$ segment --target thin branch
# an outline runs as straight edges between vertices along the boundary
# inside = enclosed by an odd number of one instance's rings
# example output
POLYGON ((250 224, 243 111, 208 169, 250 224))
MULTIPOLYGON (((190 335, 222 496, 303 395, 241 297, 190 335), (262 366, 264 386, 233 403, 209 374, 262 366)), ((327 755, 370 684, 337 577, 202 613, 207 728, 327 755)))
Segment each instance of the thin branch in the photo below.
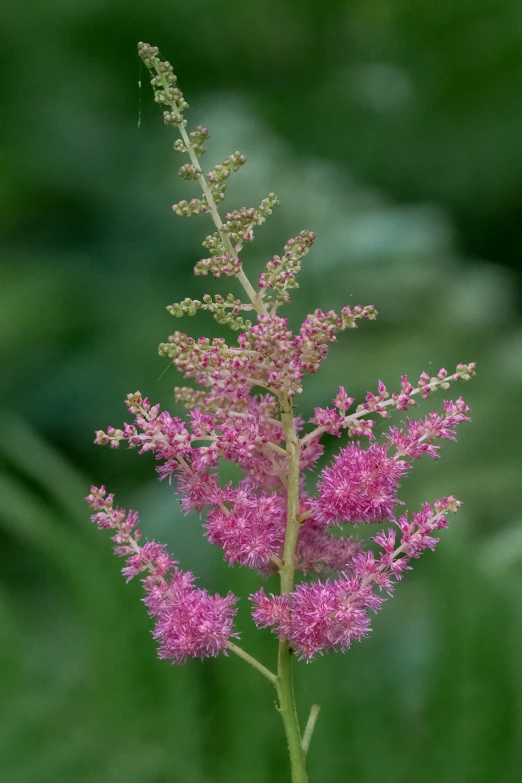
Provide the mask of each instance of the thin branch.
POLYGON ((303 737, 302 743, 305 754, 309 753, 308 752, 312 737, 318 717, 320 710, 320 705, 314 704, 311 708, 310 714, 308 720, 303 737))
POLYGON ((269 670, 256 659, 251 656, 241 648, 229 641, 226 646, 232 652, 236 654, 255 668, 268 680, 276 687, 277 682, 277 676, 269 670))
MULTIPOLYGON (((198 181, 201 186, 203 192, 211 215, 224 247, 227 252, 236 260, 238 260, 238 255, 231 241, 226 232, 211 191, 203 174, 199 174, 198 181)), ((243 287, 258 314, 268 315, 268 311, 263 303, 259 294, 257 293, 248 279, 241 265, 239 273, 236 276, 243 287)), ((184 143, 192 163, 197 169, 201 170, 198 157, 194 150, 189 137, 184 127, 180 126, 179 131, 184 143)))
POLYGON ((265 446, 276 453, 286 457, 288 456, 288 451, 285 449, 270 441, 263 443, 261 439, 255 441, 258 442, 262 445, 265 446))
MULTIPOLYGON (((462 376, 456 373, 443 379, 437 379, 422 387, 415 388, 408 397, 418 394, 428 386, 431 390, 435 390, 439 386, 443 384, 458 380, 462 376)), ((300 440, 301 447, 306 446, 311 442, 322 435, 328 430, 325 426, 320 426, 310 432, 300 440)), ((348 426, 352 422, 377 411, 372 410, 362 409, 346 417, 340 426, 344 428, 348 426)), ((379 403, 379 407, 388 407, 395 404, 396 400, 392 397, 379 403)))

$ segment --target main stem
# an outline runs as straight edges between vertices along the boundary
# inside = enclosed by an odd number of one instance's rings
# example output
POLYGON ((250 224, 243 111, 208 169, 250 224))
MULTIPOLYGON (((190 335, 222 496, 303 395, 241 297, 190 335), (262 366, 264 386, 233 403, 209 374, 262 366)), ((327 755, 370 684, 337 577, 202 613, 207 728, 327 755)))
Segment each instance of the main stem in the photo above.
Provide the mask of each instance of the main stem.
MULTIPOLYGON (((287 483, 287 522, 282 566, 280 572, 282 594, 293 592, 294 587, 295 553, 299 529, 299 443, 295 427, 292 400, 288 394, 280 394, 280 401, 287 453, 288 474, 287 483)), ((289 751, 292 777, 292 783, 307 783, 306 756, 301 737, 295 701, 292 671, 292 653, 287 640, 279 643, 277 679, 278 708, 283 721, 289 751)))
MULTIPOLYGON (((283 560, 280 572, 282 594, 292 592, 294 587, 295 553, 299 529, 299 461, 300 447, 295 427, 292 400, 288 394, 280 393, 279 397, 286 445, 288 471, 287 488, 287 521, 283 560)), ((287 640, 279 643, 278 658, 278 667, 275 685, 278 697, 278 708, 283 721, 289 751, 292 779, 292 783, 309 783, 306 768, 306 754, 301 736, 295 702, 292 671, 292 654, 287 640)), ((203 191, 211 215, 226 251, 233 257, 237 259, 237 254, 224 228, 214 199, 205 177, 201 174, 198 179, 203 191)), ((254 289, 241 267, 237 276, 259 316, 267 316, 268 312, 261 298, 254 289)), ((192 163, 199 169, 199 161, 185 129, 182 125, 179 130, 192 163)), ((235 650, 239 654, 245 655, 235 650)))

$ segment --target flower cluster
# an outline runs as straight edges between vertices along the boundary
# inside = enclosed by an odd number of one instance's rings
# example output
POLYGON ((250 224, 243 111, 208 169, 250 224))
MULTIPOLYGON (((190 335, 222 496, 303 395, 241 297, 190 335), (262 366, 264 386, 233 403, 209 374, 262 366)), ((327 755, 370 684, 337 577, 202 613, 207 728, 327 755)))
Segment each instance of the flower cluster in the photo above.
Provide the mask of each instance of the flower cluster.
POLYGON ((230 593, 224 597, 217 595, 211 596, 207 591, 194 587, 194 576, 189 572, 181 571, 165 550, 165 546, 152 541, 140 546, 141 532, 135 528, 138 521, 138 514, 113 507, 114 495, 108 494, 103 486, 99 488, 93 486, 86 500, 95 512, 91 517, 100 529, 112 529, 115 554, 126 558, 126 564, 121 572, 127 577, 127 581, 140 574, 146 596, 144 602, 155 621, 153 636, 159 643, 158 654, 160 658, 183 664, 188 657, 204 658, 214 656, 225 651, 230 638, 238 636, 234 633, 232 619, 236 612, 234 605, 237 599, 230 593))
POLYGON ((213 313, 215 320, 220 324, 229 326, 235 331, 249 329, 252 324, 250 320, 244 319, 238 314, 245 310, 252 310, 252 305, 244 304, 232 294, 227 295, 226 299, 219 295, 214 295, 214 298, 207 294, 203 296, 203 301, 186 298, 180 303, 176 303, 166 308, 174 317, 181 317, 184 315, 195 315, 198 310, 204 310, 213 313))
POLYGON ((419 557, 423 550, 434 548, 438 540, 431 534, 447 525, 446 513, 458 510, 460 503, 452 496, 435 503, 433 509, 428 503, 410 519, 402 515, 396 524, 401 534, 401 542, 396 544, 396 529, 390 529, 372 538, 384 550, 377 557, 371 550, 357 554, 339 579, 299 585, 289 594, 267 596, 263 589, 253 596, 255 622, 260 627, 271 627, 279 639, 288 641, 298 656, 310 660, 318 654, 333 650, 345 651, 355 641, 359 641, 367 635, 370 629, 369 610, 376 612, 381 608, 384 598, 375 591, 384 591, 391 595, 396 581, 401 579, 404 571, 411 569, 410 560, 419 557))
POLYGON ((397 496, 400 480, 407 470, 407 463, 389 456, 387 446, 372 442, 365 450, 358 444, 351 443, 336 456, 333 466, 325 468, 321 473, 317 484, 318 494, 314 500, 313 507, 315 514, 319 520, 326 523, 339 522, 350 522, 354 524, 377 522, 390 519, 398 502, 397 496))
MULTIPOLYGON (((364 449, 359 444, 352 443, 341 450, 335 458, 333 466, 325 468, 321 473, 317 482, 318 494, 312 505, 317 518, 326 523, 338 522, 365 523, 377 522, 392 518, 394 510, 399 501, 397 496, 400 480, 410 466, 408 460, 418 459, 426 454, 434 458, 438 457, 440 444, 433 444, 435 439, 456 440, 456 424, 471 421, 467 415, 470 409, 460 397, 456 402, 444 401, 444 414, 440 415, 434 410, 422 420, 409 420, 406 430, 392 426, 385 436, 387 444, 372 443, 364 449), (390 447, 396 450, 390 457, 390 447)), ((316 411, 315 422, 319 418, 316 411)))
POLYGON ((273 558, 281 555, 284 538, 286 516, 283 498, 277 494, 253 493, 244 487, 232 493, 233 499, 230 509, 224 505, 213 508, 207 516, 206 529, 208 541, 223 547, 225 558, 230 564, 235 562, 250 567, 263 567, 273 558))
MULTIPOLYGON (((365 402, 359 405, 355 413, 346 416, 346 412, 354 403, 356 398, 348 397, 344 387, 340 387, 339 392, 333 402, 334 408, 314 408, 314 416, 309 422, 317 425, 316 429, 309 433, 305 439, 306 443, 319 438, 325 433, 338 436, 346 429, 349 436, 372 436, 371 430, 375 423, 373 420, 362 418, 373 412, 384 418, 390 418, 389 408, 394 408, 398 411, 405 411, 416 405, 415 394, 426 400, 439 388, 448 389, 451 381, 470 380, 475 373, 475 362, 467 365, 459 364, 451 376, 443 367, 436 376, 431 377, 423 371, 416 386, 411 385, 406 375, 401 378, 401 392, 393 392, 390 396, 382 380, 378 384, 378 394, 367 393, 365 402)), ((450 401, 444 403, 445 413, 453 412, 453 418, 470 411, 460 397, 455 403, 450 401)), ((453 423, 470 420, 465 417, 456 419, 453 423)), ((449 421, 447 426, 454 426, 449 421)))
MULTIPOLYGON (((167 412, 137 392, 128 396, 126 403, 132 420, 121 427, 96 432, 96 443, 116 448, 122 443, 155 457, 159 476, 174 482, 184 511, 200 514, 206 539, 222 549, 225 562, 257 569, 263 575, 280 574, 281 595, 267 595, 263 589, 252 596, 254 620, 259 627, 270 627, 280 641, 308 660, 325 651, 346 649, 369 633, 369 612, 378 610, 384 601, 381 591, 389 594, 415 557, 436 545, 435 532, 446 525, 447 514, 461 505, 452 495, 410 516, 397 514, 401 481, 419 457, 438 457, 442 440, 455 440, 457 424, 469 421, 469 408, 462 399, 444 401, 442 409, 388 428, 377 441, 374 430, 375 418, 411 410, 418 398, 427 400, 433 392, 472 378, 475 364, 458 364, 453 374, 441 369, 434 377, 423 371, 414 385, 403 375, 399 390, 389 393, 383 381, 358 404, 341 386, 330 407, 317 407, 307 422, 295 414, 294 403, 307 374, 317 372, 339 334, 377 316, 374 306, 346 306, 339 312, 316 309, 293 331, 277 309, 290 301, 289 292, 296 288, 302 260, 314 244, 315 234, 306 230, 287 241, 283 255, 273 257, 259 276, 257 288, 250 283, 238 254, 254 237, 254 229, 265 221, 279 201, 272 193, 256 207, 233 209, 220 218, 217 206, 225 194, 226 180, 247 160, 236 152, 205 175, 199 161, 209 137, 206 127, 187 132, 184 112, 187 107, 169 63, 161 60, 156 48, 140 43, 140 55, 150 71, 157 101, 167 106, 165 121, 180 130, 175 149, 190 157, 179 173, 184 179, 200 183, 201 196, 173 206, 179 215, 210 214, 216 230, 202 242, 211 256, 196 263, 195 274, 233 277, 244 289, 245 297, 205 295, 201 300, 187 298, 167 308, 177 318, 204 310, 239 334, 232 345, 221 337, 195 339, 178 330, 160 348, 160 355, 169 358, 180 373, 196 385, 177 387, 174 398, 188 410, 186 421, 167 412), (305 490, 305 472, 315 467, 323 452, 323 435, 348 438, 331 463, 320 471, 315 491, 305 490), (345 535, 346 525, 379 524, 370 547, 364 539, 345 535), (243 477, 224 486, 219 479, 219 463, 224 460, 237 464, 243 477), (294 585, 297 571, 311 580, 294 585)), ((88 499, 99 527, 114 529, 117 554, 127 557, 126 576, 141 574, 161 656, 180 663, 190 656, 203 657, 235 648, 231 643, 235 598, 214 596, 194 587, 192 574, 182 573, 160 545, 153 542, 140 546, 135 514, 116 510, 103 489, 93 489, 88 499)))
MULTIPOLYGON (((160 355, 172 359, 175 366, 187 378, 195 378, 200 386, 219 387, 239 397, 249 393, 255 385, 271 391, 281 391, 293 396, 302 390, 302 378, 307 373, 316 373, 328 353, 328 344, 337 341, 336 333, 357 326, 357 320, 366 318, 372 320, 377 316, 372 306, 351 308, 346 306, 339 315, 332 311, 326 314, 319 310, 306 318, 296 336, 287 328, 288 320, 275 314, 259 314, 257 323, 238 335, 237 346, 228 345, 223 338, 210 339, 202 337, 197 340, 177 330, 159 348, 160 355)), ((222 309, 228 305, 220 302, 207 308, 220 312, 220 320, 227 320, 221 315, 222 309)), ((185 306, 188 312, 204 306, 189 299, 185 306)), ((229 302, 234 315, 242 310, 242 305, 235 300, 229 302)), ((184 306, 177 304, 168 309, 176 315, 183 314, 184 306)))
POLYGON ((266 266, 265 271, 259 275, 259 287, 275 289, 277 293, 276 301, 281 304, 290 302, 288 290, 299 287, 295 277, 301 269, 301 260, 309 251, 316 237, 315 232, 302 231, 299 237, 289 239, 284 248, 284 254, 282 258, 276 255, 266 266))

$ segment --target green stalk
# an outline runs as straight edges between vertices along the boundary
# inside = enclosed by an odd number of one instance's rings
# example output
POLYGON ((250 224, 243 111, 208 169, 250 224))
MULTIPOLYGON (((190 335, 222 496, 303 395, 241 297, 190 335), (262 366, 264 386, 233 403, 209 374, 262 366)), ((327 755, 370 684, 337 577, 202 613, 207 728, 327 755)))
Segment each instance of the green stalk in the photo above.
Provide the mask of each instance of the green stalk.
MULTIPOLYGON (((284 548, 283 563, 280 572, 282 594, 293 592, 294 587, 295 553, 299 529, 299 442, 295 428, 292 401, 288 394, 280 394, 280 400, 287 453, 288 472, 287 481, 287 523, 284 548)), ((292 653, 287 640, 279 643, 277 679, 278 708, 283 721, 289 752, 292 777, 292 783, 307 783, 306 756, 301 736, 295 702, 292 671, 292 653)))
POLYGON ((289 752, 292 783, 308 783, 308 777, 306 767, 306 755, 303 747, 295 703, 292 672, 292 658, 288 642, 280 642, 278 660, 278 682, 276 686, 278 697, 278 709, 282 718, 289 752))

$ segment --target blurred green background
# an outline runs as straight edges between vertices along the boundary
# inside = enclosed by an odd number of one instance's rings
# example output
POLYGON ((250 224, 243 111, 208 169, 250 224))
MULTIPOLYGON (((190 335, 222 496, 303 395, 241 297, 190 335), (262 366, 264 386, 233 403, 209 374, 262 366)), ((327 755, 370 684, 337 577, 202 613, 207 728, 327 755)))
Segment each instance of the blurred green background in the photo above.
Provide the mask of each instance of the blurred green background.
MULTIPOLYGON (((133 3, 30 0, 2 6, 1 212, 3 273, 0 300, 2 374, 0 636, 0 779, 6 783, 252 783, 288 781, 283 735, 270 687, 241 661, 223 658, 176 668, 157 661, 138 584, 125 585, 107 539, 91 526, 83 499, 91 482, 108 484, 122 505, 139 509, 145 534, 166 540, 184 567, 194 569, 204 587, 247 594, 259 584, 256 575, 223 566, 219 551, 203 542, 198 519, 182 517, 171 487, 155 480, 153 460, 133 452, 96 449, 92 430, 125 420, 124 395, 137 389, 172 409, 175 374, 156 354, 156 345, 179 325, 164 310, 173 301, 211 291, 228 292, 228 284, 191 277, 210 223, 205 217, 182 222, 169 207, 191 189, 176 176, 178 161, 136 54, 137 40, 151 41, 173 62, 190 105, 189 122, 206 124, 212 133, 208 168, 238 148, 250 162, 232 181, 226 206, 256 205, 272 189, 283 203, 244 258, 252 275, 302 227, 319 234, 290 311, 292 324, 313 308, 375 303, 380 319, 342 337, 320 375, 311 377, 298 403, 302 415, 330 401, 340 383, 358 397, 381 379, 396 389, 401 375, 476 360, 480 371, 473 383, 457 388, 473 408, 473 424, 461 426, 459 444, 447 444, 440 462, 421 462, 401 492, 411 509, 452 491, 466 503, 434 555, 426 554, 377 618, 370 638, 346 654, 296 666, 297 690, 302 717, 315 700, 323 706, 310 756, 310 780, 399 783, 515 783, 522 775, 522 529, 520 525, 520 467, 522 362, 520 276, 522 241, 522 7, 517 1, 377 0, 242 3, 237 0, 133 3)), ((243 646, 270 666, 276 653, 271 634, 255 632, 244 600, 238 621, 243 646)), ((182 325, 193 334, 221 332, 205 315, 182 325)))

